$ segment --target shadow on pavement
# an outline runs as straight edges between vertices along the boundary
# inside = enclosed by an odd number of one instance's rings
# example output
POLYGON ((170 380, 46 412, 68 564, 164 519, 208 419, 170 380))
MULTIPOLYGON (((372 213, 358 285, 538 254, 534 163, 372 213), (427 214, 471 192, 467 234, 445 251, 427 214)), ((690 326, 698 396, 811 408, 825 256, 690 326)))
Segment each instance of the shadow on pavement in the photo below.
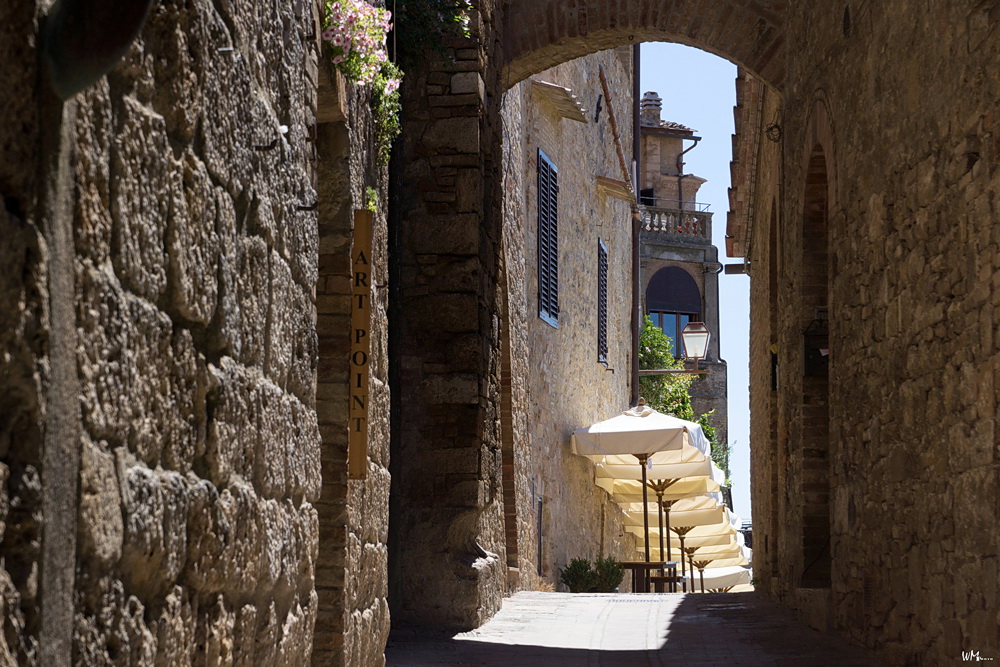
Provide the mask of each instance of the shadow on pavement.
MULTIPOLYGON (((792 612, 757 593, 695 594, 683 596, 670 619, 657 630, 661 639, 656 649, 618 650, 579 647, 560 647, 563 637, 540 640, 534 635, 534 643, 517 643, 532 635, 517 632, 492 632, 488 640, 458 633, 414 628, 394 630, 387 647, 386 658, 388 666, 463 665, 519 667, 597 666, 606 667, 653 665, 696 667, 763 666, 774 667, 877 667, 883 664, 865 649, 851 644, 838 635, 816 631, 797 619, 792 612)), ((596 631, 591 647, 600 641, 596 631)))

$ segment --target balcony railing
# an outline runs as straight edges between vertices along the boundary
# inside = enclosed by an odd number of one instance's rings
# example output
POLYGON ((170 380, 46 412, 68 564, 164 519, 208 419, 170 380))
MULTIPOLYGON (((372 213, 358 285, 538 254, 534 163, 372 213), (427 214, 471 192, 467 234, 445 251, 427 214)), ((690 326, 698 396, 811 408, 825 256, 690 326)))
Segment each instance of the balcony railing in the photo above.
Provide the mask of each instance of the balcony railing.
POLYGON ((652 232, 672 240, 694 243, 711 243, 711 213, 704 211, 680 210, 676 208, 670 208, 655 206, 641 206, 642 223, 641 228, 647 232, 652 232))

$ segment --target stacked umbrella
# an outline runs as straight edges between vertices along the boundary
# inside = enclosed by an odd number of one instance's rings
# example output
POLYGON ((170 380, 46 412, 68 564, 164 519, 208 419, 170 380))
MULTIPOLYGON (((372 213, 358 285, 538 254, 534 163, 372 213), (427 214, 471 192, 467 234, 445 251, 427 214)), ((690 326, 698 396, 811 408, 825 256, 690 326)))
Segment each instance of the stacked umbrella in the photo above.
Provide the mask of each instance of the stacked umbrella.
POLYGON ((622 506, 627 530, 635 534, 646 561, 650 563, 650 543, 656 541, 659 545, 659 560, 671 559, 675 550, 681 555, 682 569, 691 564, 691 575, 698 568, 703 590, 707 583, 710 590, 724 590, 750 581, 745 566, 749 564, 749 554, 732 522, 736 519, 720 501, 720 484, 725 476, 711 461, 708 441, 698 424, 654 411, 641 403, 616 417, 573 432, 572 450, 595 461, 595 482, 622 506), (651 529, 649 503, 656 500, 657 525, 651 529))

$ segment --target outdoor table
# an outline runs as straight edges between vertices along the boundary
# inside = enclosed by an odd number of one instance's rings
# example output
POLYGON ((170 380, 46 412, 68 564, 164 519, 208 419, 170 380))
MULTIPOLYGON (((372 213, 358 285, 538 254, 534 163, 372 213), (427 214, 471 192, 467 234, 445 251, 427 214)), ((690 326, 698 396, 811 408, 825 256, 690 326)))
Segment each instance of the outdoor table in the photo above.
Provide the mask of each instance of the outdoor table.
POLYGON ((664 565, 665 574, 661 575, 653 575, 648 578, 653 586, 654 591, 658 593, 669 592, 677 592, 677 583, 684 583, 684 576, 677 574, 678 561, 666 561, 664 565))
MULTIPOLYGON (((618 561, 621 566, 631 571, 632 581, 632 593, 643 593, 650 592, 649 579, 651 570, 663 568, 666 562, 662 561, 618 561)), ((676 567, 676 562, 672 564, 676 567)))

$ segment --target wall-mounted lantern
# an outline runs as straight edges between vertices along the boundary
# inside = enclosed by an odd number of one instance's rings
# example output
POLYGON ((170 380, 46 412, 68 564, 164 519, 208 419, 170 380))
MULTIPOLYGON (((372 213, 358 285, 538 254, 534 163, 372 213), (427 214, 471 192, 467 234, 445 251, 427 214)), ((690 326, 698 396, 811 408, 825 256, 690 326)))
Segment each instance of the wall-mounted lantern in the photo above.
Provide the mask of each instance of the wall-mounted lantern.
POLYGON ((687 322, 680 335, 683 344, 684 354, 684 360, 694 360, 694 369, 690 370, 684 369, 643 369, 639 371, 639 375, 667 375, 674 374, 703 375, 708 374, 709 370, 698 370, 698 360, 706 358, 711 335, 710 331, 704 322, 687 322))

